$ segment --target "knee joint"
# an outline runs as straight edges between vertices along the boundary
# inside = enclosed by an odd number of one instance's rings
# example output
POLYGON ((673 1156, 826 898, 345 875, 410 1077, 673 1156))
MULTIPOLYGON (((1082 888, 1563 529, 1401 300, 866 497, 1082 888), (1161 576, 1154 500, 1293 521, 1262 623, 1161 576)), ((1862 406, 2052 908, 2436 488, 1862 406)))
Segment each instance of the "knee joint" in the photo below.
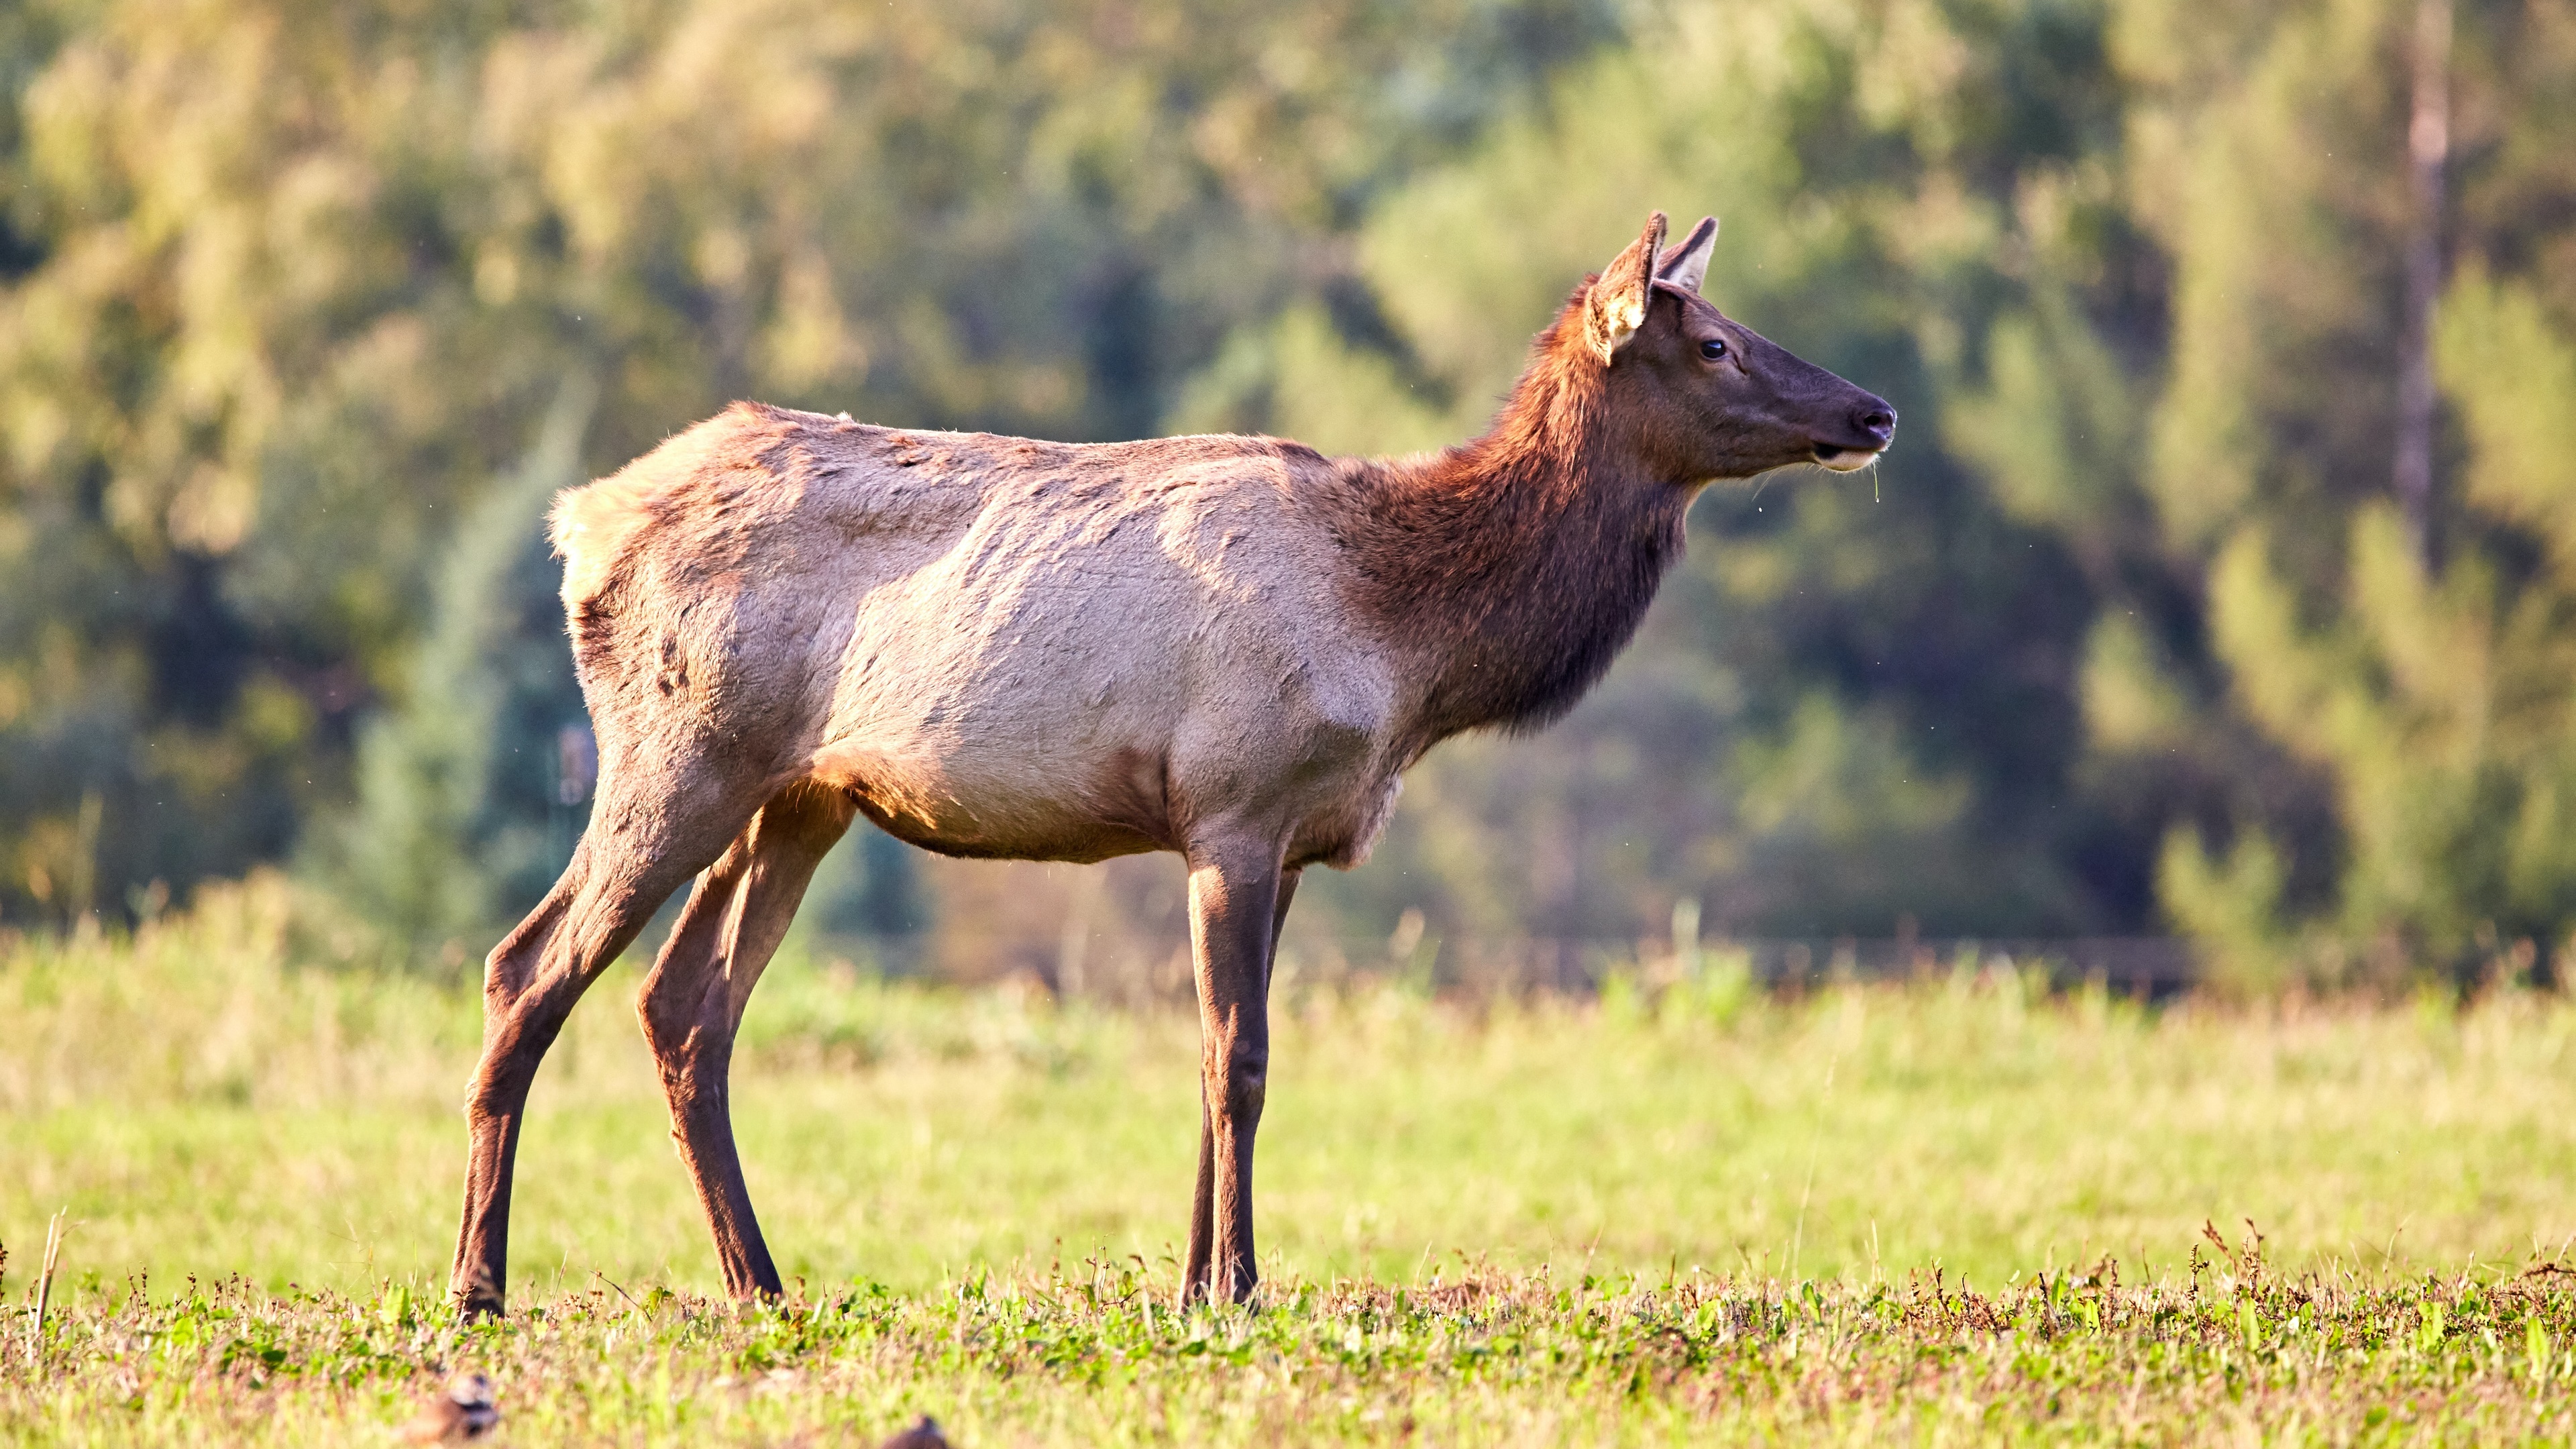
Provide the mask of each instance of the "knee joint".
POLYGON ((1265 1044, 1238 1043, 1229 1050, 1225 1059, 1218 1097, 1232 1112, 1258 1114, 1266 1098, 1266 1079, 1269 1054, 1265 1044))
POLYGON ((636 1000, 635 1010, 641 1032, 649 1048, 658 1060, 683 1049, 695 1023, 692 1015, 683 1012, 665 996, 656 994, 649 982, 636 1000))

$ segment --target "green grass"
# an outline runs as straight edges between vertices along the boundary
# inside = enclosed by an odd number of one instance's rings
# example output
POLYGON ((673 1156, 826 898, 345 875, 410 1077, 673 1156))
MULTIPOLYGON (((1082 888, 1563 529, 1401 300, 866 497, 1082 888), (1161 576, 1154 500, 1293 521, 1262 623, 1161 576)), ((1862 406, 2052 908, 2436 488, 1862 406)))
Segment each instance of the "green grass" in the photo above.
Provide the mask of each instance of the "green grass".
POLYGON ((734 1101, 754 1194, 795 1301, 751 1314, 708 1301, 716 1273, 630 1013, 632 968, 603 980, 545 1066, 521 1153, 510 1322, 459 1327, 439 1304, 461 1168, 460 1090, 475 1051, 474 995, 407 978, 293 965, 333 953, 295 928, 280 887, 233 890, 131 942, 21 943, 0 961, 0 1241, 10 1252, 0 1333, 0 1442, 330 1442, 395 1422, 436 1373, 473 1366, 501 1384, 510 1442, 792 1443, 934 1412, 969 1444, 1151 1442, 1691 1442, 1714 1434, 1859 1439, 2266 1436, 2333 1441, 2405 1432, 2481 1441, 2566 1433, 2576 1302, 2546 1270, 2576 1228, 2576 1009, 2553 995, 2159 1010, 1986 971, 1774 1001, 1716 967, 1668 988, 1623 985, 1598 1002, 1438 1003, 1398 989, 1283 985, 1258 1193, 1267 1303, 1256 1313, 1170 1311, 1195 1135, 1193 1018, 1060 1008, 1038 994, 931 991, 784 961, 751 1008, 734 1101), (49 1214, 72 1221, 38 1362, 23 1313, 49 1214))

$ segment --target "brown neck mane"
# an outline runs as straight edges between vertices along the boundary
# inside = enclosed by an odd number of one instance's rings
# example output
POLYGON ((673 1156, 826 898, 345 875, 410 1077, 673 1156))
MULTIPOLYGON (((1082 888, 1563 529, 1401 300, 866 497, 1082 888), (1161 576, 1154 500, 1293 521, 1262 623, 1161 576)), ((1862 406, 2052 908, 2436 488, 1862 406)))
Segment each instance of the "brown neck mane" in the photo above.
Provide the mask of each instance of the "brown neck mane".
POLYGON ((1455 733, 1482 727, 1535 728, 1565 713, 1602 675, 1636 628, 1668 568, 1683 552, 1683 517, 1693 490, 1653 474, 1634 442, 1617 436, 1605 373, 1582 346, 1582 292, 1534 346, 1532 360, 1490 431, 1474 441, 1414 460, 1351 460, 1342 465, 1354 491, 1341 533, 1354 569, 1348 585, 1353 602, 1390 638, 1416 643, 1432 676, 1421 700, 1417 750, 1455 733))

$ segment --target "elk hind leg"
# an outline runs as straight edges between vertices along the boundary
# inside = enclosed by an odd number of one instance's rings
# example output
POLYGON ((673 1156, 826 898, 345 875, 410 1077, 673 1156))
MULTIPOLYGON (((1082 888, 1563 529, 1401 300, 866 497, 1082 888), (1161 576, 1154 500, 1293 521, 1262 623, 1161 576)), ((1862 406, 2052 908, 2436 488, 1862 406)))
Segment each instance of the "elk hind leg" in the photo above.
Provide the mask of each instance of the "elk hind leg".
POLYGON ((670 892, 714 857, 752 811, 758 799, 718 773, 694 782, 621 765, 605 770, 592 819, 563 874, 539 906, 490 953, 485 970, 483 1045, 467 1096, 469 1147, 464 1204, 449 1292, 468 1316, 498 1315, 504 1306, 510 1208, 515 1156, 529 1090, 542 1059, 588 986, 635 938, 670 892))
POLYGON ((737 1299, 778 1296, 784 1289, 755 1218, 729 1119, 729 1068, 735 1034, 755 983, 781 941, 817 865, 846 830, 854 811, 845 796, 802 782, 775 795, 699 880, 638 998, 638 1017, 664 1083, 676 1143, 708 1219, 728 1292, 737 1299))

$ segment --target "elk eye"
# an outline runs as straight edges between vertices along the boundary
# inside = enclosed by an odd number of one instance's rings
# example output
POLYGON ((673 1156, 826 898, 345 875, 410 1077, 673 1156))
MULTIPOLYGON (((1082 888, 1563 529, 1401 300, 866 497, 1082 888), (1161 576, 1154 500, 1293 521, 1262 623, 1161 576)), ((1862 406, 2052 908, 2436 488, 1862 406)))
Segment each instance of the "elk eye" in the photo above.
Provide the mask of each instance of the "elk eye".
POLYGON ((1699 349, 1702 358, 1713 361, 1723 358, 1727 351, 1726 343, 1719 339, 1711 339, 1701 342, 1699 349))

